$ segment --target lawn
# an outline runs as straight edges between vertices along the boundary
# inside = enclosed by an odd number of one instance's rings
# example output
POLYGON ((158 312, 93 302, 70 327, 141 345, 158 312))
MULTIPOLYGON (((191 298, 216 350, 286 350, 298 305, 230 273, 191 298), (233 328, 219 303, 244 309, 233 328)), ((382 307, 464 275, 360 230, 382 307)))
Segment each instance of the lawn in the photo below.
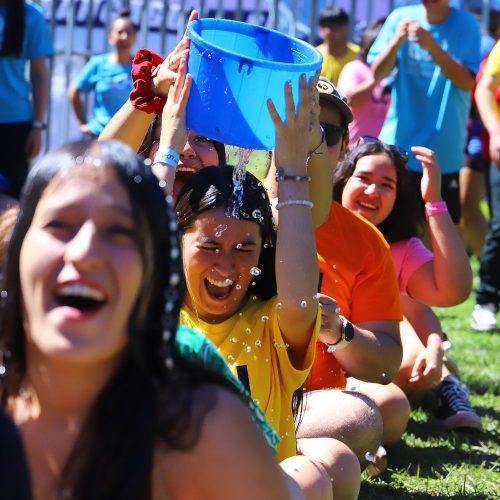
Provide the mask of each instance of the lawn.
MULTIPOLYGON (((469 388, 471 402, 482 419, 484 431, 468 433, 441 431, 433 418, 432 413, 419 409, 414 410, 406 433, 400 443, 389 451, 389 466, 385 475, 379 479, 363 481, 359 499, 417 499, 421 498, 456 499, 500 499, 500 333, 476 333, 469 327, 469 320, 475 299, 471 296, 464 304, 451 308, 441 308, 435 309, 452 343, 452 348, 447 353, 458 365, 462 379, 469 388)), ((477 263, 473 261, 473 267, 477 272, 477 263)))

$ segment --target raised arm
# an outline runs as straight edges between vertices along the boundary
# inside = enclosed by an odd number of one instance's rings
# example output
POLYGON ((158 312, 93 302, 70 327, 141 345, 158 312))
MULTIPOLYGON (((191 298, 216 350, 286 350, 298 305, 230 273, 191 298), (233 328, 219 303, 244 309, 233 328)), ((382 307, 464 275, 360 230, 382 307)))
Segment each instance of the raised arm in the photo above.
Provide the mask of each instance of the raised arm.
POLYGON ((315 94, 316 78, 311 78, 308 84, 304 74, 300 81, 300 103, 296 113, 291 86, 288 82, 285 86, 286 118, 282 121, 272 102, 268 101, 268 108, 276 128, 276 144, 275 157, 276 165, 284 177, 278 183, 278 191, 280 218, 277 231, 276 264, 276 277, 279 302, 283 305, 278 312, 279 324, 284 338, 289 345, 291 354, 300 359, 310 341, 317 313, 318 302, 314 299, 319 277, 309 191, 309 183, 306 179, 308 175, 306 164, 308 141, 303 139, 307 137, 311 116, 312 99, 315 94))
POLYGON ((389 75, 396 65, 398 50, 407 38, 407 32, 410 21, 409 19, 403 19, 398 23, 396 31, 391 41, 385 50, 380 53, 373 62, 371 66, 374 77, 376 81, 380 81, 389 75))
POLYGON ((444 76, 452 82, 456 86, 468 91, 473 89, 475 82, 475 75, 463 64, 448 54, 434 38, 431 33, 420 26, 418 22, 413 21, 408 24, 408 37, 412 42, 417 43, 424 49, 428 51, 437 65, 439 66, 444 76))
MULTIPOLYGON (((329 213, 332 200, 332 180, 333 173, 319 120, 319 114, 320 110, 319 101, 319 94, 315 86, 311 112, 311 124, 313 125, 307 136, 308 138, 307 172, 311 179, 309 186, 309 196, 314 205, 312 211, 313 224, 316 229, 327 220, 329 213)), ((273 155, 270 169, 263 183, 274 206, 278 198, 278 184, 276 180, 276 168, 275 155, 273 155)), ((277 210, 272 211, 277 223, 279 219, 279 215, 277 210)), ((317 82, 318 74, 315 81, 317 82)))
POLYGON ((421 184, 422 197, 430 214, 428 220, 434 259, 421 267, 409 278, 407 290, 410 296, 414 299, 431 306, 448 306, 455 305, 465 300, 471 291, 472 283, 472 273, 466 252, 451 218, 448 212, 444 207, 441 196, 441 173, 433 151, 424 147, 412 147, 412 151, 417 154, 416 158, 422 163, 423 173, 421 184))

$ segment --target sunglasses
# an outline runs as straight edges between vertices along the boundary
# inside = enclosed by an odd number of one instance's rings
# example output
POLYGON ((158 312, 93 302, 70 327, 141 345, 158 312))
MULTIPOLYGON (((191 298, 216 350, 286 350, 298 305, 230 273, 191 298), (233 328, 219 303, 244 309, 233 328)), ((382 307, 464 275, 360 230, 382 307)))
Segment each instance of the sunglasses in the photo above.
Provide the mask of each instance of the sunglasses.
POLYGON ((322 123, 320 124, 323 129, 325 138, 326 146, 331 147, 337 145, 339 141, 344 135, 346 131, 343 127, 327 123, 322 123))
POLYGON ((376 137, 370 136, 361 136, 358 141, 357 146, 367 143, 373 143, 380 144, 386 147, 393 153, 395 153, 402 157, 405 162, 407 162, 410 156, 408 152, 404 149, 398 146, 385 144, 376 137))

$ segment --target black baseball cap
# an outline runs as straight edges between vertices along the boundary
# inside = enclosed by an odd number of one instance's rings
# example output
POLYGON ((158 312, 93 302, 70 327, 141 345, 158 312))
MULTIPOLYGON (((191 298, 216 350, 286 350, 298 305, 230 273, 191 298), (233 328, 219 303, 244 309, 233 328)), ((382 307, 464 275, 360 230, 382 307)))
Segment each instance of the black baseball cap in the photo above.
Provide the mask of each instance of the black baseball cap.
POLYGON ((347 103, 347 98, 342 94, 338 90, 332 82, 328 79, 326 77, 320 76, 317 86, 319 93, 320 99, 325 99, 334 104, 348 123, 349 123, 353 120, 353 116, 352 112, 347 103))

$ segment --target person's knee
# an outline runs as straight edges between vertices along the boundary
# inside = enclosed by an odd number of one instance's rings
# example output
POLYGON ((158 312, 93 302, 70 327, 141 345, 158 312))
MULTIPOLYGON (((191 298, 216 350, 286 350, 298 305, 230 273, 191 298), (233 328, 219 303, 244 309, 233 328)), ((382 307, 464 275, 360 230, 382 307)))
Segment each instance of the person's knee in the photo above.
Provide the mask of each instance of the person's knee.
POLYGON ((299 455, 290 457, 282 461, 280 465, 288 478, 289 488, 292 494, 292 498, 297 497, 294 491, 294 485, 297 485, 304 496, 307 500, 333 500, 333 492, 331 479, 326 469, 323 465, 308 457, 299 455))
POLYGON ((411 411, 410 404, 407 397, 401 388, 394 384, 390 384, 387 388, 386 398, 378 402, 379 407, 382 414, 383 424, 383 436, 382 443, 390 445, 396 443, 401 437, 405 431, 408 423, 411 411))
POLYGON ((317 438, 315 439, 300 439, 298 442, 299 452, 309 458, 313 463, 317 464, 325 470, 331 483, 331 487, 334 499, 354 499, 358 497, 360 486, 360 476, 361 474, 360 463, 357 456, 347 445, 336 439, 324 438, 317 438))

